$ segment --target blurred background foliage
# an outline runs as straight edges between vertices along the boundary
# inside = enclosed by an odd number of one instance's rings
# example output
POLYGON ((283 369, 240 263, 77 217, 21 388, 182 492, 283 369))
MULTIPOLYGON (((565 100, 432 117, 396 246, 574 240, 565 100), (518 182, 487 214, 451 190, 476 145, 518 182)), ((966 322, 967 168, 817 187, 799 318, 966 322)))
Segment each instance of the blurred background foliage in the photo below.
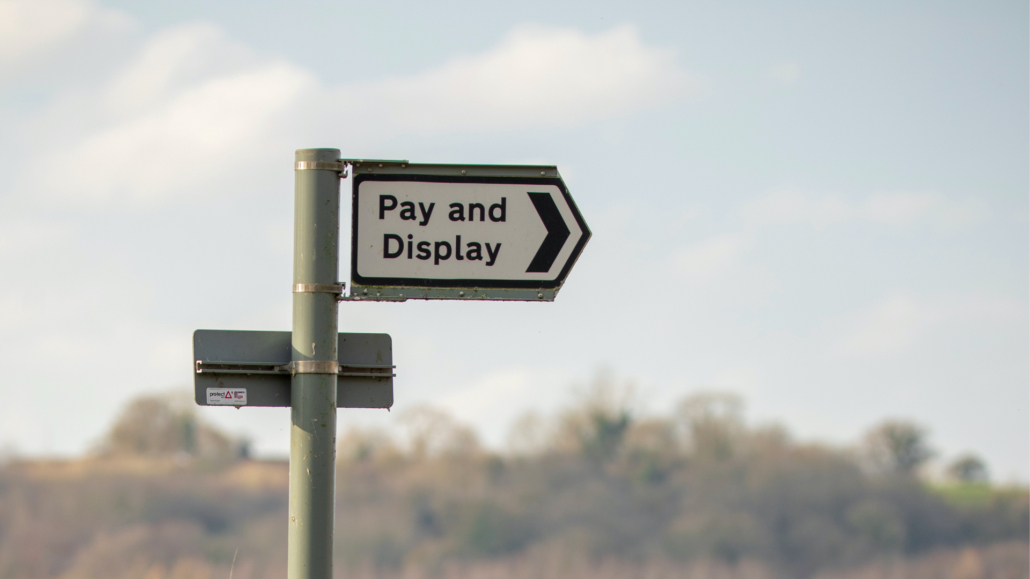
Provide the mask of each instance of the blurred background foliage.
MULTIPOLYGON (((666 416, 647 416, 634 411, 632 391, 601 377, 580 397, 581 403, 552 418, 529 414, 514 424, 506 452, 484 450, 473 431, 436 408, 415 408, 400 414, 400 431, 350 430, 339 439, 335 550, 338 577, 592 577, 859 578, 940 577, 960 579, 1027 577, 1030 499, 1026 488, 991 485, 985 464, 972 454, 958 457, 940 475, 928 476, 925 468, 933 453, 926 430, 903 420, 888 420, 872 428, 856 446, 845 448, 794 440, 782 426, 748 426, 741 398, 720 392, 687 397, 666 416)), ((10 457, 0 469, 0 579, 228 577, 247 579, 285 576, 287 463, 250 459, 246 444, 200 421, 188 396, 168 395, 141 398, 131 403, 88 458, 61 461, 25 461, 10 457)))

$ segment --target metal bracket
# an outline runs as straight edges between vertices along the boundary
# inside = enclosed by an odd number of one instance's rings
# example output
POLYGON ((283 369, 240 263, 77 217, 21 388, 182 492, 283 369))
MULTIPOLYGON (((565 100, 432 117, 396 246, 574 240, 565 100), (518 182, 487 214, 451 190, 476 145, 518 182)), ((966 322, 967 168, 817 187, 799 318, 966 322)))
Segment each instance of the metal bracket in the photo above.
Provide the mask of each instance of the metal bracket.
POLYGON ((327 293, 336 295, 337 302, 345 299, 343 295, 345 283, 331 284, 305 283, 300 283, 293 286, 293 293, 327 293))
POLYGON ((342 159, 341 162, 350 164, 352 174, 402 174, 456 177, 508 177, 553 179, 561 177, 557 167, 552 165, 486 165, 464 164, 412 164, 405 160, 376 160, 342 159))
POLYGON ((350 301, 381 301, 402 302, 411 299, 447 299, 477 301, 524 301, 553 302, 560 288, 544 289, 496 288, 428 288, 393 286, 362 286, 351 283, 351 295, 339 299, 350 301))
POLYGON ((375 159, 340 159, 339 161, 344 164, 357 165, 366 164, 381 167, 385 165, 397 165, 406 166, 410 162, 407 160, 397 160, 375 159))
POLYGON ((395 365, 363 365, 341 364, 330 361, 297 361, 282 365, 251 362, 207 362, 196 360, 195 371, 199 374, 267 374, 278 375, 287 374, 291 375, 300 374, 336 374, 341 377, 366 378, 389 378, 396 377, 394 371, 395 365))
POLYGON ((303 360, 299 361, 292 361, 284 367, 289 371, 291 375, 302 374, 335 374, 339 372, 339 363, 332 361, 308 360, 303 360))
POLYGON ((295 161, 295 170, 326 170, 340 172, 345 172, 347 164, 348 163, 336 161, 295 161))
MULTIPOLYGON (((383 168, 384 166, 397 165, 404 169, 410 163, 406 160, 365 159, 340 159, 339 162, 344 165, 348 165, 352 167, 352 171, 356 171, 362 164, 366 165, 368 171, 371 171, 373 167, 383 168)), ((339 174, 341 179, 348 177, 346 169, 339 174)))

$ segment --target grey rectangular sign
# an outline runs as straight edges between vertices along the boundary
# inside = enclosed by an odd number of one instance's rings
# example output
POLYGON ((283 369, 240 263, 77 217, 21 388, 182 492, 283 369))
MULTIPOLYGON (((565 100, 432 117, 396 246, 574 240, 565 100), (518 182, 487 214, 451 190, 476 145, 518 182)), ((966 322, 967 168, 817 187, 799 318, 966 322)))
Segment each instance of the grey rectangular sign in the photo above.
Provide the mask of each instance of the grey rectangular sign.
MULTIPOLYGON (((210 330, 196 330, 193 337, 194 354, 195 400, 198 405, 259 406, 290 407, 291 363, 292 355, 291 332, 210 330)), ((369 334, 339 333, 338 407, 361 408, 390 408, 393 403, 393 381, 392 342, 389 334, 369 334)))

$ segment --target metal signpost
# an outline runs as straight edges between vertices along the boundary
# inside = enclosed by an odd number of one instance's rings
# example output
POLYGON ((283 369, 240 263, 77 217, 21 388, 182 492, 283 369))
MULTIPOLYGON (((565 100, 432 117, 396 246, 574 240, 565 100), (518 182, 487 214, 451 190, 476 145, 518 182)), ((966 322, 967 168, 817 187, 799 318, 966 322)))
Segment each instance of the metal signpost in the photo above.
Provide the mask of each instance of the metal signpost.
POLYGON ((334 516, 336 411, 337 407, 386 408, 392 407, 394 368, 389 335, 337 333, 339 300, 399 301, 425 299, 553 301, 591 234, 554 166, 422 165, 405 162, 341 159, 337 149, 305 149, 296 151, 293 305, 293 332, 259 332, 199 330, 194 333, 195 399, 201 405, 291 407, 288 560, 288 579, 331 579, 334 516), (340 181, 349 167, 353 169, 351 284, 349 295, 338 279, 340 181))

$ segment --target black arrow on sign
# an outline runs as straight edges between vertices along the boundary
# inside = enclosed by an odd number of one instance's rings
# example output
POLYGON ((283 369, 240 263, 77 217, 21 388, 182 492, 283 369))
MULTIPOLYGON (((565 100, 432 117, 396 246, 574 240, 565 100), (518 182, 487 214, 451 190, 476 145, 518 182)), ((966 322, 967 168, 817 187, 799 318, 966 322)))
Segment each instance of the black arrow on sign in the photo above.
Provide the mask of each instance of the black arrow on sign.
POLYGON ((570 232, 550 193, 527 192, 548 233, 526 271, 528 273, 545 273, 549 271, 569 236, 570 232))

